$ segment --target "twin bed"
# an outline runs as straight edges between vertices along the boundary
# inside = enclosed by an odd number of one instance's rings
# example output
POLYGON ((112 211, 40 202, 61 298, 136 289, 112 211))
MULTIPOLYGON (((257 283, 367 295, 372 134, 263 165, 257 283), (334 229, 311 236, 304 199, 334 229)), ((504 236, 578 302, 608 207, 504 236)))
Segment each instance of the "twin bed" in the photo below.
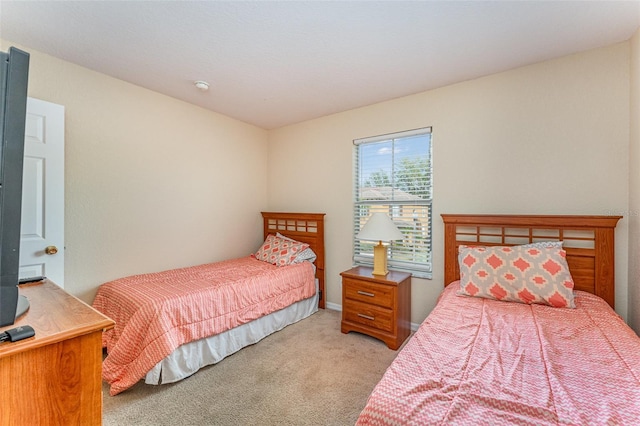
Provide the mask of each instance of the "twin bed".
MULTIPOLYGON (((434 310, 407 342, 371 394, 358 419, 357 425, 429 425, 434 424, 541 425, 636 424, 640 419, 640 339, 614 311, 614 233, 619 217, 601 216, 443 215, 445 238, 445 287, 434 310), (523 290, 519 281, 529 282, 523 290)), ((263 213, 265 244, 255 256, 212 264, 184 269, 131 277, 102 285, 93 305, 116 321, 116 327, 103 335, 107 351, 102 376, 110 383, 113 396, 143 379, 152 384, 174 382, 312 313, 324 305, 324 243, 323 214, 263 213), (277 233, 303 244, 293 257, 289 247, 283 251, 291 261, 309 246, 316 256, 312 266, 308 259, 285 266, 274 266, 283 259, 255 259, 277 233), (213 284, 221 292, 214 295, 207 290, 213 284), (239 267, 241 276, 225 272, 239 267), (264 274, 271 276, 268 281, 257 281, 264 274), (222 306, 210 303, 215 299, 223 300, 222 306)))
POLYGON ((278 213, 262 212, 264 243, 256 253, 246 257, 156 273, 131 276, 103 284, 98 291, 92 306, 117 322, 115 327, 103 334, 103 345, 108 353, 103 363, 103 377, 110 385, 110 395, 116 395, 144 379, 149 385, 175 382, 191 375, 204 366, 212 364, 248 345, 255 343, 270 334, 311 315, 325 304, 324 237, 324 214, 306 213, 278 213))
POLYGON ((445 239, 445 288, 435 308, 400 352, 370 396, 358 420, 357 425, 430 425, 434 424, 539 425, 636 425, 640 420, 640 338, 614 313, 614 230, 619 217, 589 216, 569 216, 443 215, 445 239), (527 291, 517 291, 509 296, 509 284, 520 269, 527 270, 526 275, 543 299, 533 304, 515 302, 522 296, 525 301, 534 296, 527 291), (569 288, 569 300, 556 296, 569 288))

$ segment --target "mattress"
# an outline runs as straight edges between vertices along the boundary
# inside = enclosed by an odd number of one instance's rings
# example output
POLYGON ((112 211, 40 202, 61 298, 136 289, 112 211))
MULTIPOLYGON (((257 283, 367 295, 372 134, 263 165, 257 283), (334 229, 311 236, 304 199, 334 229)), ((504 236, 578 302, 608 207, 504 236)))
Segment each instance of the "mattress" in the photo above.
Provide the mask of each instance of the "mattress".
POLYGON ((159 362, 183 344, 221 333, 315 295, 315 281, 313 264, 306 262, 280 267, 248 257, 156 273, 127 277, 104 284, 99 289, 93 304, 96 309, 113 319, 117 323, 113 329, 103 333, 103 346, 107 348, 108 355, 103 362, 103 378, 111 385, 109 394, 114 395, 128 388, 144 377, 159 362))
POLYGON ((460 283, 456 282, 448 286, 441 295, 438 304, 398 355, 370 396, 358 420, 357 425, 429 425, 433 424, 550 425, 564 424, 579 425, 595 424, 636 425, 640 416, 640 339, 601 298, 578 290, 575 297, 576 308, 572 309, 504 302, 456 295, 460 283))
POLYGON ((214 364, 245 347, 256 343, 269 335, 310 316, 318 311, 317 279, 316 282, 316 294, 309 298, 302 300, 282 309, 216 335, 183 344, 157 364, 145 375, 145 383, 155 385, 177 382, 193 374, 203 367, 214 364))

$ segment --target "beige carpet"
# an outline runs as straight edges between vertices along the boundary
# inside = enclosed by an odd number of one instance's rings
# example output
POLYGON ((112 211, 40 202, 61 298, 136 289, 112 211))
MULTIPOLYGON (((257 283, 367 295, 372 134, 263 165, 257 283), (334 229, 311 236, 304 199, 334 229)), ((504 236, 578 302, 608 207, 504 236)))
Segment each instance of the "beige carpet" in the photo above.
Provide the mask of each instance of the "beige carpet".
POLYGON ((158 386, 147 385, 142 382, 115 397, 108 396, 108 387, 104 385, 104 409, 103 422, 104 426, 148 425, 353 425, 364 405, 369 394, 397 353, 380 341, 358 333, 341 334, 340 329, 341 312, 329 310, 321 311, 228 357, 217 364, 206 367, 192 376, 177 383, 158 386))

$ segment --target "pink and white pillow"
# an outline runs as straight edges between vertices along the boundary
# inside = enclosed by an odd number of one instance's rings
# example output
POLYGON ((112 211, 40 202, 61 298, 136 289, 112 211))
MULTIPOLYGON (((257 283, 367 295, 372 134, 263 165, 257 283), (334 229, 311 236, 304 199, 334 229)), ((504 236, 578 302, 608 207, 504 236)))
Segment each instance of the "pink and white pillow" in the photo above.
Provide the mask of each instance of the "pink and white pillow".
POLYGON ((274 235, 269 234, 260 248, 254 255, 256 259, 268 262, 278 266, 286 266, 292 264, 298 254, 309 248, 309 244, 304 243, 288 239, 280 238, 274 235))
MULTIPOLYGON (((309 247, 297 254, 292 263, 300 263, 304 261, 308 261, 313 263, 316 261, 317 257, 316 253, 309 247)), ((276 235, 279 238, 296 242, 298 241, 285 236, 277 232, 276 235)))
POLYGON ((486 247, 459 245, 460 287, 458 294, 463 295, 529 304, 534 303, 558 307, 575 308, 573 289, 574 283, 566 261, 566 252, 559 247, 503 246, 486 247))

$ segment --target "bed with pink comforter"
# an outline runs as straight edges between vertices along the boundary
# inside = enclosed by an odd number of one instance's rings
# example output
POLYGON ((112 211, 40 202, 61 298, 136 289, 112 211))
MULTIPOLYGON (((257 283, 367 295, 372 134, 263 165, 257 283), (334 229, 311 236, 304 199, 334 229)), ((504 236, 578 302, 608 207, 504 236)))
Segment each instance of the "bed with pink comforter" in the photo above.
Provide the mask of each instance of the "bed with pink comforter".
POLYGON ((576 309, 562 309, 546 306, 504 302, 456 295, 459 284, 455 282, 445 288, 436 307, 401 351, 372 393, 357 422, 361 425, 514 425, 640 425, 640 339, 601 298, 582 291, 576 291, 576 309))
POLYGON ((99 288, 93 306, 116 322, 116 326, 103 334, 103 346, 107 348, 108 355, 103 362, 103 378, 111 385, 110 394, 115 395, 134 385, 154 366, 182 344, 220 333, 284 308, 296 302, 313 296, 316 290, 313 265, 308 261, 283 267, 278 267, 249 256, 242 258, 157 273, 127 277, 104 284, 99 288))

